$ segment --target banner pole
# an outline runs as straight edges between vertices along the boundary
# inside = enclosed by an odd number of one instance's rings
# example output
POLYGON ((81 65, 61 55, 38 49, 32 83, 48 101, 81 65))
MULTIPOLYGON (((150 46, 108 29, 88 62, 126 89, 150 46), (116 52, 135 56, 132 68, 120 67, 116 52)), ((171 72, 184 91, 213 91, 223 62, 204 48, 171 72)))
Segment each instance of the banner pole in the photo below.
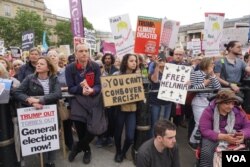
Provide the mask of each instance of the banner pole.
POLYGON ((40 153, 40 161, 41 167, 44 167, 43 157, 43 153, 40 153))

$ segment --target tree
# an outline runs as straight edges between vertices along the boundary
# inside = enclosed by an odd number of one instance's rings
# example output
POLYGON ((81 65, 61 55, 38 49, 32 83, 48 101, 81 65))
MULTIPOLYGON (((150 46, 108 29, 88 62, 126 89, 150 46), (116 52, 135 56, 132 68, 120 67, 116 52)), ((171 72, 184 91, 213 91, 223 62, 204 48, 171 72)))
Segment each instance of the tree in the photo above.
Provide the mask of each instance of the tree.
POLYGON ((92 23, 89 22, 86 17, 83 17, 84 27, 90 30, 94 30, 94 28, 92 24, 92 23))
POLYGON ((58 43, 56 44, 61 45, 70 44, 71 48, 73 45, 73 36, 71 30, 71 26, 70 22, 64 21, 60 22, 58 22, 54 29, 55 31, 55 33, 58 37, 58 43))
POLYGON ((15 18, 14 19, 16 34, 19 39, 21 44, 21 40, 22 32, 29 30, 33 30, 35 33, 35 45, 43 44, 42 43, 42 41, 43 31, 47 30, 44 22, 41 18, 42 17, 34 12, 34 11, 18 10, 15 18))
POLYGON ((3 39, 5 43, 5 46, 14 46, 18 44, 17 37, 16 39, 16 34, 14 30, 15 28, 14 29, 14 24, 13 20, 6 18, 0 17, 0 39, 3 39))
MULTIPOLYGON (((71 30, 71 23, 67 21, 60 21, 62 22, 58 22, 54 29, 55 31, 55 33, 58 37, 58 43, 56 44, 61 45, 70 44, 71 47, 73 47, 73 36, 71 30)), ((83 20, 84 22, 84 27, 91 30, 94 30, 93 25, 88 21, 86 17, 85 16, 83 20)))

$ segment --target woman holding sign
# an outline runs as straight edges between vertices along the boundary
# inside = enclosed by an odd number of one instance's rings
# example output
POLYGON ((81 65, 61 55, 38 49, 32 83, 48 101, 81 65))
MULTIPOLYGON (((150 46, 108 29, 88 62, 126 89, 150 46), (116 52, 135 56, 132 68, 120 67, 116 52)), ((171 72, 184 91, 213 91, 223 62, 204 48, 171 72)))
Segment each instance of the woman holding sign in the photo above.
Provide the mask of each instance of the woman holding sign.
MULTIPOLYGON (((115 135, 114 135, 116 150, 115 161, 118 162, 122 162, 129 148, 134 141, 134 137, 136 126, 136 117, 137 103, 130 103, 128 104, 124 104, 120 106, 120 110, 117 112, 117 116, 115 124, 115 135), (123 148, 121 148, 121 138, 124 125, 125 124, 126 135, 125 140, 123 146, 123 148)), ((120 71, 114 73, 114 75, 127 74, 137 73, 136 72, 138 59, 137 61, 137 56, 132 54, 126 54, 123 58, 121 63, 120 70, 120 71)))
MULTIPOLYGON (((34 107, 37 109, 42 109, 43 105, 52 104, 56 104, 59 98, 60 100, 61 96, 61 90, 59 82, 58 82, 56 74, 57 72, 53 64, 49 58, 50 57, 40 57, 37 62, 35 74, 28 75, 23 81, 19 87, 15 90, 14 95, 17 100, 20 101, 23 107, 34 107), (38 98, 34 96, 42 96, 38 98)), ((46 167, 53 167, 56 165, 54 164, 55 158, 55 151, 45 152, 45 159, 46 167)))

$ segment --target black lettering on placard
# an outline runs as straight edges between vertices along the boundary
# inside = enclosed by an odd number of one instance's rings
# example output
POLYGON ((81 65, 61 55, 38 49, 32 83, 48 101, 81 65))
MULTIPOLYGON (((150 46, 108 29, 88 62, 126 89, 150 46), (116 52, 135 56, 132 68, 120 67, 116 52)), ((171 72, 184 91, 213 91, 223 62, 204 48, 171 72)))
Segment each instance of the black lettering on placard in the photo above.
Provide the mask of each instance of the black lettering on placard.
POLYGON ((250 151, 223 151, 222 154, 222 167, 249 167, 250 165, 250 151))

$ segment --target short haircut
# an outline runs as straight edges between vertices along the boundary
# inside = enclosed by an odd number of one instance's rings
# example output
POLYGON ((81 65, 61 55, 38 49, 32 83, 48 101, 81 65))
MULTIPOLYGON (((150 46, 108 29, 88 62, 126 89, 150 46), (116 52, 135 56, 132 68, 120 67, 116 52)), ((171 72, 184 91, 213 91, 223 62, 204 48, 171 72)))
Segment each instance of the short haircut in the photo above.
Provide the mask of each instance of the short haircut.
POLYGON ((103 55, 101 60, 104 65, 105 63, 105 58, 108 56, 112 57, 111 58, 111 64, 113 65, 115 61, 115 57, 110 53, 105 53, 104 56, 103 55))
POLYGON ((83 46, 87 48, 89 52, 89 46, 86 44, 78 44, 75 48, 75 52, 77 52, 78 51, 80 46, 83 46))
POLYGON ((211 63, 212 61, 213 63, 213 58, 209 57, 206 57, 202 59, 200 63, 200 70, 204 71, 207 70, 211 63))
POLYGON ((35 48, 31 48, 29 51, 29 54, 32 52, 36 51, 39 55, 40 57, 41 55, 41 50, 39 48, 33 47, 35 48))
POLYGON ((174 124, 168 120, 164 119, 163 120, 159 120, 155 123, 154 128, 154 135, 155 137, 160 136, 162 137, 166 135, 166 130, 176 130, 176 128, 175 124, 174 124))

